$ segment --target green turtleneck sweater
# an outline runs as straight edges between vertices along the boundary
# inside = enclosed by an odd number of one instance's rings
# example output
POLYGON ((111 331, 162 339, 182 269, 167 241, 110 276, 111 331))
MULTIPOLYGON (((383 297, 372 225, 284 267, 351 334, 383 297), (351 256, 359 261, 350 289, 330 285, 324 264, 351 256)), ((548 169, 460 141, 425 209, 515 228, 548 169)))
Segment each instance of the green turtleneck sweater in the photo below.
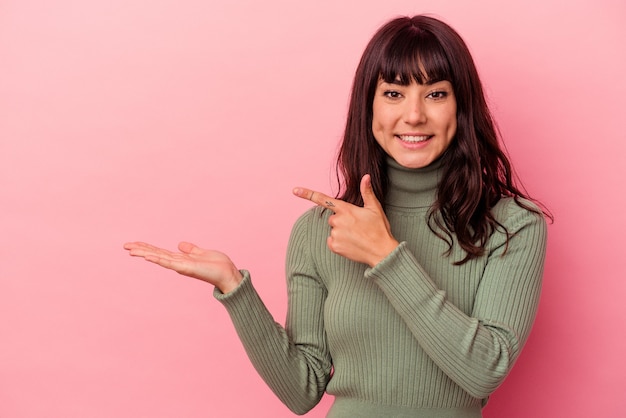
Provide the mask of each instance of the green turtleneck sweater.
POLYGON ((441 170, 437 163, 422 169, 405 169, 390 159, 388 163, 390 190, 384 204, 393 235, 401 244, 373 269, 332 253, 325 244, 331 229, 327 223, 330 212, 319 207, 312 208, 299 218, 293 229, 287 253, 288 311, 285 328, 275 322, 254 289, 247 270, 240 286, 228 294, 214 293, 227 309, 252 363, 277 396, 295 413, 304 414, 318 403, 324 392, 336 397, 328 417, 479 417, 489 395, 502 383, 518 356, 531 328, 539 301, 546 240, 546 226, 543 217, 520 207, 510 198, 503 198, 493 210, 494 217, 513 235, 507 246, 505 234, 497 229, 489 239, 484 256, 460 265, 453 265, 465 255, 456 243, 449 257, 444 255, 448 245, 427 227, 428 211, 434 200, 441 170))

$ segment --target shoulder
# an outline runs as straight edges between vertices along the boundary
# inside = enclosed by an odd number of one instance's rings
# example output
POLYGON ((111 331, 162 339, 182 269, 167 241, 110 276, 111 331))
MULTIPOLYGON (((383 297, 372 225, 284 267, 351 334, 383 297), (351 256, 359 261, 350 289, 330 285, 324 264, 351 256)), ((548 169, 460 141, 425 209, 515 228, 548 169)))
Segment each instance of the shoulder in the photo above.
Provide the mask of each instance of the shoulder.
POLYGON ((294 272, 306 272, 311 277, 321 277, 318 272, 319 260, 324 260, 325 253, 329 251, 326 244, 330 231, 330 227, 328 224, 328 218, 331 213, 329 210, 319 207, 312 207, 300 216, 295 222, 291 232, 287 250, 287 255, 288 277, 291 277, 294 272))
POLYGON ((496 221, 500 224, 490 237, 488 246, 490 251, 500 248, 521 247, 532 247, 536 249, 541 249, 545 248, 547 237, 547 224, 544 215, 538 206, 529 200, 523 199, 515 199, 511 197, 502 198, 492 209, 492 213, 496 221))
POLYGON ((541 210, 536 204, 529 200, 521 198, 516 199, 512 197, 503 197, 492 209, 492 214, 496 220, 510 230, 509 232, 513 232, 529 225, 534 225, 545 228, 546 222, 543 214, 541 210))
POLYGON ((301 215, 300 215, 295 224, 295 225, 311 223, 326 222, 332 213, 329 209, 316 205, 307 210, 301 215))

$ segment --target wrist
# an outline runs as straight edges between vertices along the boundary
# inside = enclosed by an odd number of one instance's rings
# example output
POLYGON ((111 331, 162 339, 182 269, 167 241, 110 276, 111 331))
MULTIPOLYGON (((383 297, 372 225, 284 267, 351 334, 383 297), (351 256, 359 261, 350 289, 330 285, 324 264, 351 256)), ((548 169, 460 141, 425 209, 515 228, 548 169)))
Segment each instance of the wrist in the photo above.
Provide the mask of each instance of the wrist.
POLYGON ((390 254, 399 246, 399 242, 393 238, 392 240, 382 247, 380 252, 370 259, 368 263, 367 263, 371 269, 378 264, 390 254))
POLYGON ((231 276, 220 284, 215 284, 222 294, 226 294, 232 291, 238 287, 243 279, 243 276, 239 270, 234 270, 231 276))

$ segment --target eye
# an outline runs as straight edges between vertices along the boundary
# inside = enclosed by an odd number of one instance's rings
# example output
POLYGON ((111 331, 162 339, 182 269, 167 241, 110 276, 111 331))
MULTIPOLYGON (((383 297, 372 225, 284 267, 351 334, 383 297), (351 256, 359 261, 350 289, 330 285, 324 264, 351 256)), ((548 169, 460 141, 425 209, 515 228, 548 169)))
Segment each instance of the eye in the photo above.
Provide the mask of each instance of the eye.
POLYGON ((393 99, 397 99, 401 97, 402 96, 400 92, 393 90, 386 90, 388 91, 384 91, 383 94, 384 96, 393 99))
POLYGON ((448 92, 444 90, 438 90, 431 92, 426 96, 428 97, 436 100, 440 100, 444 99, 448 96, 448 92))

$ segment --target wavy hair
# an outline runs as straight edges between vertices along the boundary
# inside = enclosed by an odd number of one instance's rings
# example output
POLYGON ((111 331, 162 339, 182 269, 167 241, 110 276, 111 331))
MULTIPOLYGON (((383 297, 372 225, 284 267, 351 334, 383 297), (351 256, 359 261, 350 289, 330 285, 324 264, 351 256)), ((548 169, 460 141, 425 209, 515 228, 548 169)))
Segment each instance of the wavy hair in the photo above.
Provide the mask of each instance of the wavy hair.
POLYGON ((388 189, 386 154, 376 141, 372 133, 373 101, 377 83, 380 78, 387 82, 398 80, 406 86, 413 81, 423 84, 431 80, 446 80, 452 84, 457 103, 457 129, 454 139, 442 156, 443 175, 438 187, 436 200, 430 211, 428 221, 430 229, 448 243, 450 253, 454 241, 453 233, 466 256, 455 264, 462 264, 483 254, 488 238, 499 227, 508 235, 508 230, 493 217, 491 210, 502 197, 513 197, 517 204, 531 211, 539 213, 536 209, 525 204, 521 199, 531 199, 514 184, 511 164, 499 144, 499 136, 491 113, 487 105, 478 73, 468 48, 456 31, 441 21, 425 15, 393 19, 379 29, 366 47, 355 74, 344 135, 337 158, 339 188, 338 197, 355 205, 363 205, 359 188, 360 180, 364 174, 370 173, 375 194, 383 201, 388 189))

